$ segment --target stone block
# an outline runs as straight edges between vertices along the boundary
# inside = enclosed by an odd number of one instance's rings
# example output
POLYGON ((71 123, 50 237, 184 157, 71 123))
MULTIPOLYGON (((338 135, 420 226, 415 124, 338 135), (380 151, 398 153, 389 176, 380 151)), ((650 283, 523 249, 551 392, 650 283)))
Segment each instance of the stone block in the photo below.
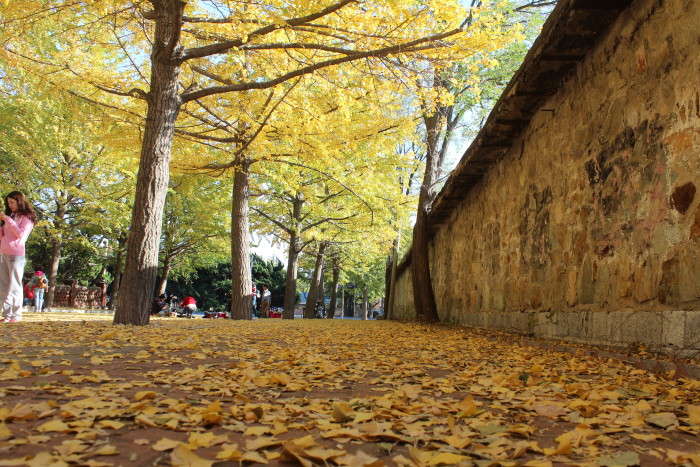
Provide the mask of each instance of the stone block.
POLYGON ((662 328, 661 343, 664 348, 670 347, 679 349, 683 349, 685 345, 686 317, 686 311, 667 311, 662 313, 662 328))
POLYGON ((700 311, 696 310, 694 311, 686 311, 686 318, 684 330, 684 348, 690 351, 700 352, 700 311))

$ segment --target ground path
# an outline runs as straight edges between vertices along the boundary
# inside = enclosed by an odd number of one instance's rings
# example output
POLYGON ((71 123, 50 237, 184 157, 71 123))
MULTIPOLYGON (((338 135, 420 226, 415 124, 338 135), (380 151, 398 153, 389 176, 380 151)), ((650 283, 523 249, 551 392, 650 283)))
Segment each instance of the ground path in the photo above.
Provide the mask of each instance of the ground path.
POLYGON ((109 315, 27 314, 24 322, 2 325, 0 333, 0 466, 120 465, 125 466, 172 465, 193 466, 264 465, 430 466, 434 465, 517 466, 577 465, 624 466, 700 465, 700 381, 690 379, 669 379, 615 361, 515 345, 507 337, 457 328, 377 321, 321 320, 260 320, 246 321, 158 318, 145 327, 113 326, 109 315))

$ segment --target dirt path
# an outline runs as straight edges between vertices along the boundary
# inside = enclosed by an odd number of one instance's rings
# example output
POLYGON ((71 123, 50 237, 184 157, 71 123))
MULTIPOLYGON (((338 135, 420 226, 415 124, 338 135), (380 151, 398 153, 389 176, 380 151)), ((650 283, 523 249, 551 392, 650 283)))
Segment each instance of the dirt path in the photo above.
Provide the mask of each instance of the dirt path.
POLYGON ((484 335, 470 330, 373 321, 317 320, 260 320, 244 321, 161 318, 146 327, 112 326, 110 316, 27 315, 26 321, 0 327, 0 465, 58 466, 65 465, 194 465, 349 465, 353 466, 412 465, 542 466, 553 465, 700 465, 700 381, 687 379, 669 380, 615 361, 512 345, 509 336, 484 335))

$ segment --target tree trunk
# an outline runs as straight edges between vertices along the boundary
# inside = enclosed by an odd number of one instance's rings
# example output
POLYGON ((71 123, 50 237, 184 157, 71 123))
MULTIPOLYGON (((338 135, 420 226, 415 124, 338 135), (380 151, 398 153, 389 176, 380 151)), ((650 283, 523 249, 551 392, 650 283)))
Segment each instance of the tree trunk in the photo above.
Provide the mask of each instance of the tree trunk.
POLYGON ((296 301, 296 287, 298 271, 298 256, 301 251, 299 234, 301 230, 301 210, 304 202, 302 196, 297 194, 292 203, 292 221, 294 225, 290 233, 287 268, 285 284, 283 319, 294 319, 294 313, 296 301))
POLYGON ((152 2, 156 19, 151 62, 150 90, 147 99, 147 112, 129 236, 127 244, 126 265, 120 290, 120 298, 115 311, 113 324, 145 325, 149 323, 150 311, 158 266, 158 257, 164 207, 168 187, 171 152, 175 123, 182 103, 178 91, 178 77, 181 63, 174 59, 174 49, 179 33, 184 2, 152 2))
POLYGON ((286 272, 284 302, 283 319, 294 319, 294 314, 296 298, 296 286, 298 270, 298 257, 299 253, 297 247, 298 240, 295 233, 291 238, 288 253, 287 271, 286 272))
POLYGON ((251 161, 242 157, 235 165, 231 214, 231 272, 232 284, 231 307, 231 317, 238 320, 247 319, 252 319, 252 280, 249 227, 249 181, 251 161))
POLYGON ((363 293, 362 313, 362 317, 363 321, 368 319, 369 311, 369 307, 368 288, 364 286, 363 293))
POLYGON ((122 247, 125 241, 124 237, 119 237, 117 245, 117 254, 115 268, 114 279, 112 283, 111 290, 110 305, 110 309, 114 310, 119 297, 119 291, 121 280, 123 266, 123 260, 124 256, 122 247))
POLYGON ((333 256, 332 281, 332 285, 330 302, 326 317, 329 319, 333 319, 335 315, 337 303, 337 294, 339 279, 340 270, 340 266, 337 257, 333 256))
POLYGON ((433 116, 424 117, 427 134, 427 155, 424 175, 420 191, 416 221, 414 227, 414 232, 411 267, 413 289, 417 318, 430 322, 438 322, 439 318, 435 301, 430 269, 429 250, 428 216, 434 196, 435 183, 437 176, 439 158, 437 152, 437 146, 439 135, 439 120, 440 113, 436 112, 433 116))
POLYGON ((171 267, 171 261, 172 261, 170 257, 166 255, 163 266, 158 287, 157 285, 156 295, 159 296, 165 293, 167 285, 169 274, 171 267))
POLYGON ((320 242, 313 273, 306 305, 304 312, 304 318, 314 318, 316 313, 315 312, 316 299, 317 299, 321 282, 322 270, 323 272, 324 255, 327 244, 326 242, 320 242))
POLYGON ((394 318, 395 294, 395 290, 398 261, 398 253, 400 246, 401 234, 400 231, 394 242, 394 246, 392 250, 392 256, 390 266, 390 281, 388 287, 388 293, 386 298, 388 298, 388 306, 384 309, 385 318, 388 320, 394 318))

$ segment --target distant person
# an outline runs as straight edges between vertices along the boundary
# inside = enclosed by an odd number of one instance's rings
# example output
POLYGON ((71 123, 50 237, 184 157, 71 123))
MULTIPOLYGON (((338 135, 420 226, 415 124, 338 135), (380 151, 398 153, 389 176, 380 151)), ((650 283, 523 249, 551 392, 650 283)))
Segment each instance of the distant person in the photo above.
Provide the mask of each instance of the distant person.
POLYGON ((24 284, 23 289, 23 293, 24 297, 23 306, 25 307, 29 307, 32 302, 33 304, 34 296, 34 292, 30 286, 30 280, 26 280, 24 284))
POLYGON ((193 312, 197 310, 196 301, 193 297, 188 296, 183 299, 180 305, 187 318, 191 318, 193 312))
POLYGON ((4 322, 13 323, 22 320, 23 288, 23 278, 26 261, 25 254, 25 244, 36 222, 36 215, 31 206, 20 191, 13 191, 5 197, 5 211, 0 213, 0 306, 4 322))
POLYGON ((314 306, 315 312, 315 317, 318 318, 325 318, 325 305, 323 299, 319 297, 319 298, 316 299, 315 308, 314 306))
POLYGON ((153 299, 151 309, 151 316, 155 316, 160 314, 165 311, 168 307, 167 297, 166 294, 161 294, 160 296, 153 299))
POLYGON ((256 314, 257 303, 257 299, 260 298, 260 293, 257 289, 255 284, 253 284, 252 289, 252 306, 253 314, 256 314))
POLYGON ((33 289, 34 295, 35 311, 39 312, 43 311, 44 305, 44 300, 45 292, 48 288, 49 282, 46 276, 43 271, 43 267, 38 265, 37 264, 35 273, 32 278, 29 285, 33 289))
POLYGON ((270 316, 271 293, 267 285, 263 285, 263 289, 261 301, 261 317, 267 318, 271 317, 270 316))

